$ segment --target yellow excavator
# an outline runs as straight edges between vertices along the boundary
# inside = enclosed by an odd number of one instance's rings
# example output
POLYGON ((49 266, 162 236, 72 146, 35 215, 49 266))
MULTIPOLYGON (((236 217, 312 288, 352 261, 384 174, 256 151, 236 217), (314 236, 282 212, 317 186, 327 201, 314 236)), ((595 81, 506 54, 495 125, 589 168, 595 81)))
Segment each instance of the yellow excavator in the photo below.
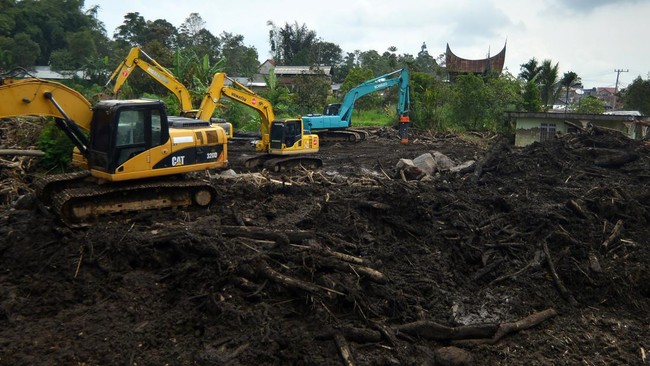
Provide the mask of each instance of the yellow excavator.
MULTIPOLYGON (((211 118, 216 108, 223 105, 219 102, 222 96, 255 109, 261 117, 261 139, 255 142, 256 149, 259 154, 245 161, 245 166, 249 168, 264 168, 274 172, 290 170, 301 166, 310 169, 315 169, 322 166, 322 160, 312 155, 319 151, 319 135, 305 133, 303 120, 299 118, 281 119, 276 120, 271 103, 243 85, 222 73, 216 73, 198 108, 193 107, 189 93, 183 84, 175 78, 173 74, 148 55, 139 47, 135 46, 112 74, 106 86, 113 83, 112 91, 116 95, 135 68, 139 68, 176 95, 182 109, 182 116, 205 120, 216 120, 211 118), (226 80, 230 81, 232 85, 225 85, 226 80)), ((229 123, 224 123, 224 127, 227 131, 229 137, 233 137, 233 131, 229 123)))
POLYGON ((216 189, 201 179, 190 179, 187 173, 227 167, 227 133, 221 126, 207 121, 183 117, 167 116, 165 106, 161 101, 144 99, 128 100, 105 100, 93 105, 80 93, 62 84, 37 78, 4 80, 0 84, 0 118, 34 115, 54 118, 57 124, 74 144, 73 163, 83 169, 77 172, 47 176, 35 184, 39 199, 56 211, 65 222, 73 226, 83 223, 91 218, 106 214, 172 207, 197 206, 207 207, 216 197, 216 189))
POLYGON ((179 101, 181 110, 180 116, 208 121, 212 121, 212 116, 215 109, 221 105, 217 101, 203 100, 199 109, 194 108, 191 95, 187 89, 170 71, 160 64, 146 53, 139 46, 132 47, 125 59, 121 61, 117 68, 114 70, 105 86, 107 89, 112 82, 112 91, 115 96, 119 91, 135 69, 139 69, 147 74, 174 94, 179 101))
POLYGON ((213 79, 199 110, 207 109, 213 104, 218 102, 224 96, 235 102, 243 104, 256 110, 261 118, 260 130, 261 134, 261 139, 254 142, 256 150, 259 154, 247 159, 244 163, 247 168, 263 168, 276 172, 294 169, 298 167, 303 167, 309 169, 316 169, 322 166, 322 160, 315 155, 319 150, 319 139, 318 135, 307 133, 304 129, 303 119, 299 118, 290 118, 276 119, 270 102, 257 94, 242 84, 222 73, 216 73, 213 79), (230 81, 231 85, 226 85, 226 80, 230 81))

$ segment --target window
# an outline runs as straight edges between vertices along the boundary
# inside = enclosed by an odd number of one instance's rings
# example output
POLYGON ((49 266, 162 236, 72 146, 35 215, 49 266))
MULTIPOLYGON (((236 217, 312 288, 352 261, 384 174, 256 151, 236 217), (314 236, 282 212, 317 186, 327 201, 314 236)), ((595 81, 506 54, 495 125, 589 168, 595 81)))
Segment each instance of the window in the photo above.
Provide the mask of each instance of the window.
POLYGON ((117 146, 140 144, 145 144, 145 114, 143 110, 125 110, 120 113, 117 131, 117 146))
POLYGON ((556 124, 552 123, 542 123, 540 126, 540 142, 550 140, 554 138, 556 133, 556 124))

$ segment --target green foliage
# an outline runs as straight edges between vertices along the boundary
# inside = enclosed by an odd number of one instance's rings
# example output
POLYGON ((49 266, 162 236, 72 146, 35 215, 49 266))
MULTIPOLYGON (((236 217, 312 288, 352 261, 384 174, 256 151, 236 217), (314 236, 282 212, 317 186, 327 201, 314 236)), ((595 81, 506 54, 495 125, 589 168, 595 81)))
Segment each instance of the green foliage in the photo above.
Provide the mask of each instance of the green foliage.
POLYGON ((452 90, 452 97, 450 102, 452 111, 452 118, 455 123, 473 130, 485 127, 489 100, 488 90, 482 77, 472 74, 458 76, 452 90))
POLYGON ((328 78, 324 77, 316 77, 304 75, 297 76, 294 86, 296 91, 293 93, 294 103, 298 105, 300 113, 315 113, 312 111, 320 111, 324 108, 330 89, 330 83, 328 78))
POLYGON ((58 169, 62 171, 69 167, 71 161, 72 153, 74 146, 68 137, 58 128, 53 120, 50 120, 43 129, 38 141, 38 148, 44 152, 45 156, 40 159, 39 162, 43 167, 49 170, 58 169))
POLYGON ((561 87, 559 79, 559 64, 556 62, 554 66, 551 60, 547 59, 542 63, 538 81, 540 85, 541 99, 542 104, 547 111, 554 103, 558 97, 561 90, 561 87))
POLYGON ((648 116, 650 115, 650 80, 644 80, 640 77, 637 77, 626 89, 623 94, 623 100, 625 108, 629 110, 639 110, 643 115, 648 116))
POLYGON ((441 117, 443 103, 447 100, 446 96, 448 89, 437 79, 431 73, 417 72, 410 73, 411 93, 411 105, 410 118, 415 127, 440 129, 443 125, 442 115, 441 117))
POLYGON ((395 106, 389 105, 384 108, 368 110, 363 110, 355 109, 354 114, 354 127, 371 126, 373 127, 378 126, 391 126, 395 124, 397 120, 397 115, 395 106))
POLYGON ((593 96, 586 96, 588 97, 581 98, 577 104, 572 106, 572 108, 576 113, 587 114, 601 114, 605 112, 605 103, 593 96))
POLYGON ((282 65, 288 65, 292 66, 299 65, 312 65, 316 64, 315 51, 315 46, 318 39, 315 31, 311 30, 304 24, 300 25, 296 22, 293 24, 285 23, 284 27, 277 27, 272 21, 268 21, 267 25, 271 27, 269 31, 269 41, 275 61, 282 65))
POLYGON ((541 94, 538 85, 533 81, 527 81, 524 86, 524 91, 522 97, 523 101, 522 103, 522 107, 525 111, 530 112, 538 112, 542 110, 541 98, 541 94))

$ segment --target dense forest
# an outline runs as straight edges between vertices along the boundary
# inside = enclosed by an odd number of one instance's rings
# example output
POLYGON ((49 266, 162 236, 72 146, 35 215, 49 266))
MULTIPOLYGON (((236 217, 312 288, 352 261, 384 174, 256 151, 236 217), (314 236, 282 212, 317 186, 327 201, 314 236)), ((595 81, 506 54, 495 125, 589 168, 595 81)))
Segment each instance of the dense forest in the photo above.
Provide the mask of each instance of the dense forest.
MULTIPOLYGON (((158 62, 166 67, 195 94, 202 95, 214 72, 220 71, 232 76, 251 77, 256 73, 259 65, 257 49, 245 44, 244 36, 224 31, 218 35, 211 34, 199 13, 191 13, 178 28, 164 19, 147 20, 137 12, 126 13, 122 24, 109 35, 98 16, 99 6, 85 8, 84 0, 0 0, 0 72, 7 73, 16 67, 31 68, 45 64, 58 71, 82 70, 87 77, 83 80, 73 80, 74 87, 90 97, 100 94, 110 74, 133 46, 139 46, 158 62)), ((453 85, 445 81, 444 55, 431 56, 424 41, 418 55, 400 54, 394 45, 382 52, 374 50, 343 51, 337 44, 325 41, 306 25, 297 22, 278 25, 268 21, 269 45, 276 65, 329 65, 333 67, 332 82, 342 83, 342 93, 364 81, 400 68, 407 68, 411 75, 411 119, 417 126, 427 128, 465 130, 499 130, 512 128, 502 121, 505 110, 534 111, 546 110, 560 99, 568 100, 569 89, 580 85, 580 76, 570 71, 560 75, 559 63, 546 59, 539 62, 534 57, 522 65, 517 77, 506 70, 502 74, 466 75, 459 77, 453 85)), ((276 86, 273 80, 267 80, 268 89, 264 96, 271 100, 279 115, 291 115, 318 111, 333 98, 328 92, 330 85, 306 85, 290 90, 276 86)), ((650 82, 639 77, 619 97, 627 109, 636 109, 650 115, 650 82)), ((174 102, 163 88, 146 78, 131 80, 125 93, 157 95, 166 100, 173 112, 174 102)), ((388 115, 389 120, 395 112, 389 106, 396 96, 389 91, 382 96, 369 94, 358 106, 358 110, 375 110, 388 115)), ((594 98, 571 107, 581 113, 600 113, 605 110, 602 103, 594 98)), ((247 115, 235 106, 226 112, 236 125, 245 126, 247 115)))

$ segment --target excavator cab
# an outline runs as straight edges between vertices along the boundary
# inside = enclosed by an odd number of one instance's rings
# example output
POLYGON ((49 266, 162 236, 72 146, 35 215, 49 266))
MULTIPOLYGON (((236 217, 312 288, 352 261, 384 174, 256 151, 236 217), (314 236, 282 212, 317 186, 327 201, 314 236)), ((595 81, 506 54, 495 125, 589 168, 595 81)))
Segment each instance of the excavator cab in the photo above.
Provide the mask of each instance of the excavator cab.
MULTIPOLYGON (((91 137, 88 160, 89 167, 109 174, 118 173, 124 169, 123 164, 132 158, 154 147, 164 144, 169 138, 166 113, 163 104, 158 101, 135 103, 124 101, 105 101, 98 104, 95 108, 94 119, 91 125, 91 137)), ((141 170, 148 170, 150 165, 141 166, 141 170)))
POLYGON ((271 126, 270 131, 270 145, 271 149, 279 149, 292 148, 297 142, 300 146, 302 142, 302 124, 300 120, 286 120, 284 121, 274 121, 271 126))
POLYGON ((338 115, 341 107, 341 103, 335 103, 331 104, 328 104, 324 109, 323 115, 327 115, 329 116, 334 115, 338 115))

